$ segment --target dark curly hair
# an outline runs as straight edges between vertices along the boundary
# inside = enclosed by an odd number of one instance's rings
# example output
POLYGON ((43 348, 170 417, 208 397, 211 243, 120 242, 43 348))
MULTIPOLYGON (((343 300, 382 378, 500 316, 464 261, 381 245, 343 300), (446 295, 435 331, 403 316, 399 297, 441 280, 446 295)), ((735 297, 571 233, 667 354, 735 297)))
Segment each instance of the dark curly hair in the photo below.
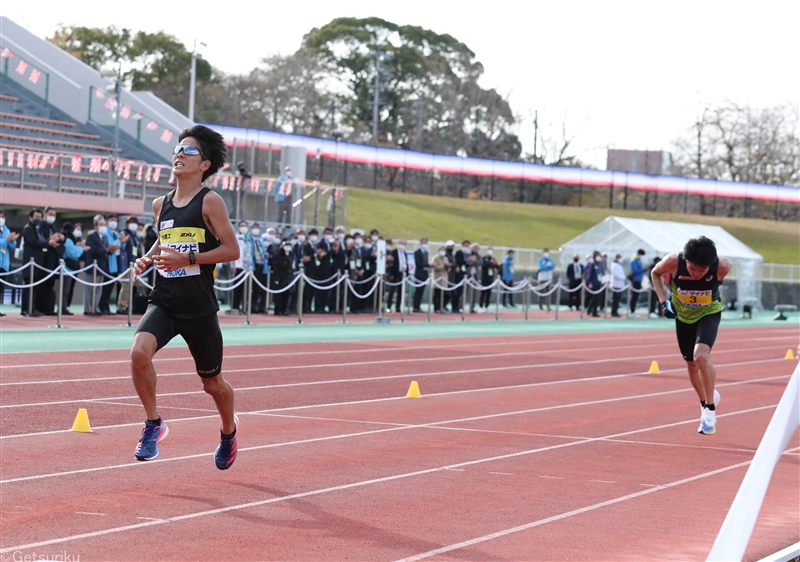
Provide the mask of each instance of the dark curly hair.
POLYGON ((179 134, 178 141, 180 142, 189 137, 194 138, 199 145, 205 159, 210 162, 210 166, 204 173, 202 179, 204 181, 209 177, 218 172, 224 165, 227 160, 227 149, 222 135, 206 126, 200 125, 196 125, 185 129, 179 134))
POLYGON ((686 243, 683 252, 684 259, 704 267, 710 267, 717 258, 717 253, 715 243, 704 235, 699 237, 691 239, 686 243))

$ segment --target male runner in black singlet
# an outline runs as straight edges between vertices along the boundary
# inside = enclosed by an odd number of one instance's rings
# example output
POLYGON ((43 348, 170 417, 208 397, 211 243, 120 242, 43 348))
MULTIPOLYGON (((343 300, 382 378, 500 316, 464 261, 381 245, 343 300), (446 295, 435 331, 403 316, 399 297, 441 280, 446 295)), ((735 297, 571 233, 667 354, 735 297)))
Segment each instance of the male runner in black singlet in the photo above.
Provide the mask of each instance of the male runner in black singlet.
POLYGON ((715 388, 716 371, 710 360, 710 352, 715 341, 723 309, 718 288, 731 268, 731 260, 717 256, 716 248, 712 240, 702 236, 687 242, 682 253, 671 253, 654 266, 651 272, 652 284, 659 298, 663 315, 668 318, 676 319, 676 331, 680 351, 687 363, 689 378, 701 402, 701 422, 697 432, 708 435, 716 432, 716 407, 720 397, 715 388), (672 274, 671 293, 668 298, 662 276, 672 274))
POLYGON ((156 398, 156 375, 152 362, 154 354, 177 335, 181 335, 188 345, 205 391, 212 396, 222 420, 220 444, 215 453, 215 464, 221 470, 229 468, 236 458, 238 420, 234 413, 234 395, 232 387, 222 377, 223 342, 217 316, 218 304, 213 289, 213 275, 216 263, 234 261, 239 257, 239 246, 223 200, 218 194, 203 186, 202 182, 222 168, 226 157, 226 149, 222 136, 207 127, 198 125, 184 130, 178 137, 179 144, 173 150, 173 173, 177 181, 177 189, 153 201, 154 226, 158 229, 159 239, 146 254, 135 262, 135 275, 140 275, 153 263, 159 271, 147 310, 137 327, 131 352, 133 383, 146 411, 145 427, 135 451, 135 457, 140 460, 152 460, 158 456, 158 443, 168 435, 169 430, 158 412, 156 398))

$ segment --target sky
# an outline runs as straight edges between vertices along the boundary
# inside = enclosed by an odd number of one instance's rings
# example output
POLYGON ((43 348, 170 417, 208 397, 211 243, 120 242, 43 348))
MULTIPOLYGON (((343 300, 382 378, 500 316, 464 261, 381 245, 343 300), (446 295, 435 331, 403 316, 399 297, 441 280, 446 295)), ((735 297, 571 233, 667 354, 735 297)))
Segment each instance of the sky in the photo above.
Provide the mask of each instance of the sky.
POLYGON ((572 141, 572 154, 599 168, 605 168, 606 148, 670 150, 673 140, 687 133, 703 107, 728 100, 756 108, 800 102, 797 25, 800 20, 800 2, 793 0, 459 0, 404 0, 400 3, 356 0, 244 0, 172 2, 166 1, 109 2, 98 0, 31 0, 4 3, 1 13, 40 37, 50 37, 60 24, 99 27, 114 26, 149 32, 166 31, 191 47, 195 39, 208 45, 197 50, 214 66, 227 73, 247 73, 270 54, 290 54, 299 47, 305 33, 338 17, 377 17, 403 25, 415 25, 457 38, 474 52, 486 71, 480 81, 483 88, 494 88, 508 100, 518 119, 517 132, 527 153, 534 152, 534 114, 545 137, 560 142, 563 129, 572 141))

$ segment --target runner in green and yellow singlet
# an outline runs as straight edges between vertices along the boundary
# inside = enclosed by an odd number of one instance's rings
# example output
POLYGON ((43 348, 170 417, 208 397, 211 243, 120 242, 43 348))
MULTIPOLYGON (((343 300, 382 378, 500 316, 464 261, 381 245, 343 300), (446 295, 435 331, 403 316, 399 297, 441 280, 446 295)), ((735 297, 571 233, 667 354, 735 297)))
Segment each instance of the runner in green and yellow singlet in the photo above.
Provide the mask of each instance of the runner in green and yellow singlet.
POLYGON ((716 338, 723 308, 719 293, 719 286, 731 268, 731 261, 723 256, 718 258, 714 241, 702 236, 688 241, 683 251, 670 254, 660 261, 651 271, 652 283, 661 304, 663 315, 668 318, 676 319, 676 332, 680 351, 686 361, 690 380, 701 402, 701 421, 698 433, 709 435, 716 432, 716 406, 719 401, 719 394, 715 387, 716 371, 710 360, 710 353, 716 338), (670 293, 668 297, 662 276, 671 275, 670 293))

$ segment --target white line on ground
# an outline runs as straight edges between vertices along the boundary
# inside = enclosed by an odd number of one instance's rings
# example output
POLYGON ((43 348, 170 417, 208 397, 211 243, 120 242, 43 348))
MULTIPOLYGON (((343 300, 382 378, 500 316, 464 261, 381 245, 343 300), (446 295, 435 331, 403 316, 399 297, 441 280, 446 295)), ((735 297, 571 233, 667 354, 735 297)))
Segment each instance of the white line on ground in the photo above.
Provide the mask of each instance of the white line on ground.
MULTIPOLYGON (((431 397, 480 392, 501 391, 515 389, 561 384, 588 382, 639 376, 643 373, 632 373, 553 381, 547 381, 514 385, 461 390, 426 394, 425 397, 431 397)), ((372 403, 389 401, 404 400, 404 397, 381 398, 342 402, 304 405, 237 413, 240 415, 276 415, 281 412, 372 403)), ((719 384, 718 388, 729 386, 737 386, 743 384, 756 384, 762 382, 787 378, 790 374, 771 377, 760 378, 730 383, 719 384)), ((0 436, 0 440, 7 439, 64 433, 70 433, 69 429, 0 436)), ((171 423, 216 418, 218 415, 184 417, 167 420, 171 423)), ((118 424, 104 426, 95 426, 95 430, 142 426, 141 422, 118 424)), ((747 361, 715 365, 718 369, 730 366, 738 366, 748 364, 760 363, 763 361, 747 361)), ((117 405, 117 402, 106 402, 101 399, 81 401, 117 405)), ((662 370, 662 372, 679 371, 684 369, 662 370)), ((139 404, 130 404, 120 403, 120 405, 135 406, 139 404)), ((677 392, 684 392, 690 389, 684 388, 677 392)), ((131 397, 127 399, 135 399, 138 397, 131 397)))
POLYGON ((604 483, 614 484, 616 483, 615 481, 599 480, 590 479, 589 482, 604 483))
MULTIPOLYGON (((525 369, 537 369, 564 366, 587 366, 606 363, 620 363, 619 357, 610 359, 584 360, 568 362, 560 362, 494 367, 411 373, 394 375, 315 381, 309 381, 248 387, 234 387, 235 392, 267 390, 279 388, 290 388, 349 383, 367 382, 437 376, 458 375, 493 372, 501 372, 525 369)), ((26 407, 35 407, 104 401, 137 399, 138 395, 125 395, 127 396, 75 399, 56 401, 0 405, 0 409, 6 409, 26 407)), ((196 390, 158 394, 159 399, 166 397, 201 395, 206 394, 204 390, 196 390)), ((784 361, 783 357, 733 363, 716 364, 714 366, 735 365, 784 361)), ((629 357, 628 360, 640 360, 645 362, 654 358, 675 357, 671 352, 670 354, 629 357)), ((663 369, 661 373, 684 370, 684 367, 675 369, 663 369)), ((602 377, 593 377, 598 380, 602 377)), ((641 372, 635 374, 645 374, 641 372)), ((613 377, 618 375, 609 375, 613 377)))
POLYGON ((87 512, 77 511, 74 513, 79 514, 89 515, 98 516, 106 516, 108 515, 104 513, 92 512, 87 512))
POLYGON ((494 472, 490 471, 489 474, 502 475, 513 475, 513 473, 501 472, 494 472))
POLYGON ((566 479, 563 477, 553 476, 545 475, 539 475, 539 478, 550 479, 566 479))
MULTIPOLYGON (((296 499, 309 497, 430 474, 447 470, 524 456, 547 451, 593 442, 598 439, 590 438, 581 441, 528 450, 411 472, 399 474, 273 498, 191 513, 159 520, 111 528, 8 547, 0 549, 0 554, 10 552, 35 548, 139 529, 161 524, 172 523, 251 508, 296 499)), ((613 499, 522 526, 509 529, 425 553, 419 554, 405 560, 417 560, 464 547, 473 544, 529 528, 631 499, 656 491, 672 487, 749 465, 751 460, 740 463, 670 483, 648 490, 613 499)), ((611 438, 671 426, 676 424, 665 425, 629 431, 624 433, 608 435, 604 438, 611 438)))
POLYGON ((413 562, 461 549, 491 540, 567 518, 640 497, 656 492, 685 484, 747 466, 751 461, 743 462, 675 481, 646 490, 630 494, 567 512, 554 516, 468 540, 426 552, 421 553, 402 559, 396 562, 413 562))

